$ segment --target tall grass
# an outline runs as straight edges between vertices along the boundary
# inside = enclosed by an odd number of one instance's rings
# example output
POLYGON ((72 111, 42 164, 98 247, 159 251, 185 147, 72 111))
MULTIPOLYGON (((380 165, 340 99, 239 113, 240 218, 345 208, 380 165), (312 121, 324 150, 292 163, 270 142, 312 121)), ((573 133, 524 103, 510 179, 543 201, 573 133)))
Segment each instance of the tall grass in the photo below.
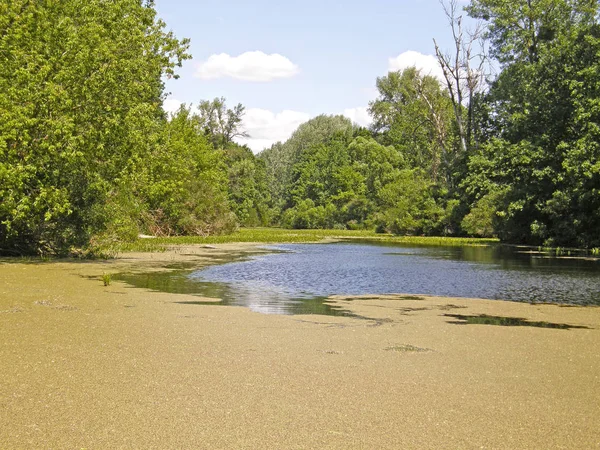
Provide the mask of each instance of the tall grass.
POLYGON ((233 243, 298 243, 319 242, 325 240, 366 240, 419 245, 446 246, 485 246, 499 243, 498 239, 459 238, 441 237, 405 236, 396 236, 385 234, 378 234, 372 231, 364 230, 295 230, 275 228, 242 228, 231 234, 204 237, 196 236, 181 236, 164 238, 140 239, 133 243, 121 244, 119 251, 124 252, 136 251, 140 252, 163 251, 171 246, 182 245, 233 243))

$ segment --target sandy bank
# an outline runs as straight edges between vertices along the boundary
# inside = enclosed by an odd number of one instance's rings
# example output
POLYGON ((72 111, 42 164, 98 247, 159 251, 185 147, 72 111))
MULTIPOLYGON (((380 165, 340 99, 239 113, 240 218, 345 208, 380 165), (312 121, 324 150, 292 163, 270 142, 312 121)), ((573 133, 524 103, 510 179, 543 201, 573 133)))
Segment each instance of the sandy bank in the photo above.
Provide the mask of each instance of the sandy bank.
POLYGON ((0 262, 0 449, 27 448, 336 448, 600 448, 600 307, 565 307, 467 299, 399 295, 350 299, 333 297, 332 301, 368 319, 318 316, 269 316, 234 307, 204 306, 177 303, 187 296, 145 291, 114 282, 106 288, 99 279, 103 272, 114 273, 124 270, 162 270, 163 266, 183 262, 201 264, 256 250, 252 245, 239 244, 210 247, 180 247, 164 253, 130 254, 110 262, 0 262), (569 329, 467 324, 459 316, 478 316, 482 314, 577 326, 569 329))

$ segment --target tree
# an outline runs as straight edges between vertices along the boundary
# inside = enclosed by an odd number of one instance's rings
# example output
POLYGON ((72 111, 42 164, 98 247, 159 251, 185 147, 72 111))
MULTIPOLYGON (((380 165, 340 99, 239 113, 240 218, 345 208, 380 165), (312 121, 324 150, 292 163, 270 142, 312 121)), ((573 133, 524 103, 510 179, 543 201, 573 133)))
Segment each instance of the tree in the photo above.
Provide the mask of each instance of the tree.
POLYGON ((293 202, 296 203, 308 197, 318 205, 342 199, 360 192, 364 183, 361 176, 350 167, 350 159, 347 150, 348 143, 344 136, 340 136, 336 139, 335 137, 328 142, 312 146, 303 152, 298 163, 294 165, 293 172, 294 179, 291 192, 293 202))
POLYGON ((480 53, 474 53, 478 50, 473 45, 481 42, 483 28, 480 22, 473 30, 465 30, 463 26, 463 18, 457 14, 457 0, 451 0, 448 4, 442 3, 446 15, 450 24, 454 43, 453 53, 446 53, 442 51, 434 38, 435 51, 438 61, 442 69, 447 89, 451 99, 462 153, 466 155, 472 143, 474 120, 474 102, 477 93, 481 91, 485 83, 485 74, 484 70, 487 58, 483 52, 483 44, 480 45, 480 53), (465 119, 465 107, 466 109, 466 122, 465 119))
POLYGON ((147 207, 139 214, 144 231, 157 236, 184 235, 200 235, 204 236, 233 230, 236 226, 236 220, 229 208, 227 167, 222 153, 212 147, 204 135, 200 127, 200 118, 184 104, 161 128, 159 140, 155 146, 140 177, 143 181, 138 188, 138 196, 147 207))
POLYGON ((216 98, 212 101, 203 100, 199 104, 198 108, 200 115, 201 126, 209 137, 215 148, 225 148, 228 144, 232 143, 234 138, 239 137, 249 137, 248 133, 242 130, 241 128, 245 107, 240 104, 236 105, 233 109, 227 109, 224 97, 216 98))
POLYGON ((443 92, 437 79, 427 75, 423 76, 415 67, 399 72, 391 72, 386 76, 377 79, 378 98, 369 104, 369 111, 373 117, 372 129, 384 145, 393 145, 398 149, 409 166, 424 169, 433 181, 444 180, 449 176, 454 157, 452 126, 452 107, 448 95, 443 92))
POLYGON ((429 234, 437 231, 444 215, 444 209, 436 202, 433 183, 427 179, 423 171, 419 169, 405 169, 399 172, 395 180, 382 188, 378 194, 382 208, 376 219, 379 229, 398 234, 429 234))
POLYGON ((600 34, 597 18, 598 3, 565 0, 517 2, 510 8, 501 1, 473 1, 470 9, 473 13, 490 19, 489 32, 493 52, 503 64, 503 69, 485 98, 489 111, 484 125, 489 138, 471 158, 469 175, 465 182, 465 188, 473 197, 473 209, 478 208, 486 198, 493 198, 496 210, 495 230, 502 239, 508 242, 569 246, 597 246, 600 242, 600 174, 597 124, 600 117, 598 113, 600 34), (529 43, 526 47, 518 44, 520 39, 529 43), (542 7, 548 11, 542 15, 542 7))
POLYGON ((35 2, 16 0, 0 4, 0 251, 15 253, 48 252, 65 252, 72 246, 83 246, 94 236, 113 230, 117 234, 136 235, 136 226, 125 204, 136 208, 135 184, 155 140, 162 115, 163 76, 175 76, 175 69, 187 57, 187 40, 178 41, 157 17, 152 3, 129 0, 66 0, 58 2, 35 2))
POLYGON ((405 162, 401 154, 392 146, 383 146, 371 137, 358 136, 349 144, 347 150, 354 170, 361 175, 364 180, 365 185, 364 190, 366 197, 371 201, 375 201, 381 188, 390 182, 394 180, 399 170, 405 168, 405 162))
POLYGON ((294 166, 300 159, 302 155, 307 149, 327 142, 337 134, 345 135, 350 140, 354 130, 351 120, 341 115, 336 116, 320 115, 300 125, 288 140, 283 143, 278 142, 258 155, 265 163, 267 171, 267 177, 270 188, 270 194, 275 207, 281 212, 292 205, 291 189, 294 166))
POLYGON ((597 11, 597 2, 593 0, 519 0, 508 2, 501 0, 472 0, 465 10, 474 18, 485 20, 488 25, 485 37, 491 42, 491 55, 504 65, 508 65, 519 62, 525 62, 532 64, 538 62, 540 53, 559 36, 578 24, 594 22, 597 11))
POLYGON ((228 192, 231 209, 235 214, 239 223, 244 226, 264 226, 269 225, 271 218, 271 201, 267 179, 266 169, 264 161, 256 157, 248 147, 232 143, 223 152, 225 163, 227 167, 228 181, 228 192))

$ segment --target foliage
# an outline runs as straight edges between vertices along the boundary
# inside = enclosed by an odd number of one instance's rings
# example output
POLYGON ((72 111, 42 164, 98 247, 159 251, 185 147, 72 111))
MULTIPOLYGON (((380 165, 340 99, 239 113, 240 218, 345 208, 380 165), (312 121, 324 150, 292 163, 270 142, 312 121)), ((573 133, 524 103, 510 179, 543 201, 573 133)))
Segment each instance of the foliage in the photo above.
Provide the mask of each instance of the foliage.
POLYGON ((187 42, 177 40, 156 17, 152 2, 141 3, 133 0, 100 1, 67 0, 59 2, 32 2, 17 0, 2 4, 0 18, 0 249, 9 252, 63 252, 73 245, 84 245, 94 236, 109 230, 131 234, 131 214, 121 211, 110 213, 123 198, 132 203, 138 174, 149 156, 156 123, 161 117, 162 76, 174 76, 174 70, 187 56, 187 42))
POLYGON ((263 160, 255 157, 251 150, 247 147, 231 143, 224 151, 224 160, 227 167, 228 179, 228 193, 231 209, 236 216, 238 222, 243 226, 264 226, 270 223, 272 212, 270 205, 271 201, 265 164, 263 160))
POLYGON ((151 239, 139 239, 132 243, 123 243, 120 248, 121 251, 159 251, 164 250, 174 245, 214 244, 227 243, 274 243, 319 242, 325 240, 338 240, 347 239, 377 241, 401 244, 432 246, 481 246, 494 245, 498 243, 498 239, 461 238, 441 237, 395 236, 377 233, 367 230, 358 230, 292 229, 270 228, 241 228, 234 233, 204 237, 198 236, 185 236, 151 239))
POLYGON ((484 237, 491 237, 495 235, 496 230, 500 228, 499 223, 500 217, 500 213, 506 192, 496 187, 496 189, 491 190, 476 201, 468 214, 463 219, 461 225, 463 230, 470 235, 484 237))
POLYGON ((371 105, 381 142, 392 142, 396 145, 383 145, 375 140, 367 130, 353 127, 345 119, 341 123, 348 127, 335 130, 340 121, 337 117, 320 117, 304 125, 285 143, 276 145, 260 155, 266 162, 272 176, 286 174, 289 180, 272 191, 275 200, 282 212, 280 222, 284 226, 294 228, 377 228, 398 233, 425 234, 439 232, 453 232, 458 226, 453 218, 456 201, 449 198, 447 190, 442 189, 433 181, 440 166, 439 158, 445 155, 444 173, 449 173, 448 155, 440 150, 440 146, 447 147, 453 141, 446 133, 451 128, 452 108, 449 98, 444 96, 437 81, 430 77, 422 77, 415 68, 404 72, 393 73, 377 81, 383 96, 371 105), (415 151, 421 144, 427 151, 418 156, 415 151), (442 114, 440 107, 444 110, 444 123, 437 121, 442 114), (421 140, 415 139, 415 131, 420 129, 421 140))
POLYGON ((507 65, 519 62, 527 62, 531 64, 539 61, 539 57, 555 44, 558 38, 568 32, 574 26, 584 23, 590 24, 595 21, 598 7, 596 0, 520 0, 509 2, 502 0, 472 0, 466 9, 471 17, 482 19, 488 22, 487 37, 491 44, 491 54, 500 62, 507 65))
POLYGON ((110 285, 112 280, 112 277, 110 273, 104 273, 103 272, 102 277, 103 284, 105 287, 110 285))
POLYGON ((365 129, 353 128, 346 121, 346 128, 334 130, 340 119, 321 117, 302 126, 286 143, 277 145, 262 154, 272 175, 284 173, 287 179, 272 192, 282 211, 281 225, 296 228, 347 228, 376 227, 397 233, 419 233, 451 232, 458 229, 459 220, 452 219, 456 203, 444 187, 448 179, 453 176, 455 158, 451 100, 442 90, 438 81, 432 77, 422 75, 414 67, 401 72, 392 72, 376 81, 381 96, 369 105, 374 121, 373 130, 379 142, 365 129))
POLYGON ((464 184, 475 200, 472 218, 488 206, 485 199, 493 199, 495 214, 495 232, 507 242, 584 247, 597 246, 600 241, 600 180, 598 123, 600 119, 598 104, 600 89, 600 74, 597 69, 600 61, 600 29, 596 21, 597 3, 561 0, 548 0, 532 2, 520 9, 492 0, 472 2, 470 10, 476 16, 491 20, 489 31, 494 53, 505 66, 485 99, 489 111, 483 123, 488 135, 478 154, 469 160, 470 172, 464 184), (523 23, 531 25, 525 30, 520 30, 523 23))
POLYGON ((232 109, 228 109, 225 102, 225 98, 221 97, 211 101, 205 100, 201 101, 198 106, 200 126, 204 132, 210 139, 215 148, 223 148, 232 143, 235 137, 248 137, 248 134, 241 129, 241 125, 245 109, 243 105, 238 104, 232 109))
POLYGON ((396 234, 404 234, 415 235, 430 234, 438 229, 444 214, 444 210, 436 201, 432 191, 434 185, 424 176, 423 171, 416 169, 404 169, 398 173, 397 178, 392 182, 384 186, 378 194, 382 208, 377 217, 378 228, 396 234))
POLYGON ((316 205, 311 198, 299 201, 295 207, 289 209, 284 213, 282 221, 283 225, 290 228, 303 229, 335 229, 337 210, 333 204, 329 203, 325 205, 316 205))
POLYGON ((162 125, 162 133, 160 141, 154 147, 146 168, 139 192, 149 208, 141 214, 145 231, 153 235, 162 236, 185 234, 208 235, 232 230, 235 226, 235 220, 230 211, 228 201, 227 170, 221 153, 210 145, 202 131, 200 117, 192 113, 190 108, 184 105, 172 116, 170 121, 162 125))
POLYGON ((327 142, 306 149, 293 169, 292 198, 281 222, 286 226, 297 228, 322 228, 326 227, 347 228, 360 228, 368 225, 377 207, 379 199, 378 195, 382 187, 394 180, 402 161, 401 157, 393 147, 385 147, 379 144, 373 139, 360 136, 349 142, 350 136, 338 134, 327 142))
POLYGON ((385 185, 393 180, 397 171, 405 166, 405 161, 401 154, 392 146, 383 146, 370 136, 366 137, 358 136, 348 145, 348 153, 353 165, 353 169, 361 176, 364 183, 364 193, 367 198, 375 200, 380 189, 385 185))
POLYGON ((450 175, 455 152, 452 120, 453 114, 450 98, 441 88, 439 81, 431 76, 423 75, 413 67, 397 72, 391 72, 386 76, 377 79, 378 98, 370 104, 369 109, 373 119, 372 129, 378 135, 381 142, 386 145, 394 145, 410 167, 418 167, 424 169, 433 181, 444 180, 450 175))
MULTIPOLYGON (((446 10, 457 49, 450 56, 435 48, 446 77, 446 85, 412 67, 377 79, 378 97, 368 106, 374 122, 370 130, 356 126, 346 117, 320 115, 299 126, 287 141, 279 142, 257 156, 233 139, 248 136, 242 128, 244 106, 227 107, 224 97, 200 102, 196 111, 184 105, 172 116, 163 112, 164 77, 177 77, 175 70, 187 57, 188 41, 175 38, 156 15, 153 2, 140 0, 35 2, 16 0, 0 4, 0 254, 74 254, 111 257, 142 232, 158 236, 197 235, 186 242, 222 242, 214 234, 229 233, 226 240, 319 239, 329 236, 374 236, 367 228, 399 234, 497 236, 505 242, 553 246, 600 248, 600 7, 595 0, 472 0, 465 10, 486 24, 484 35, 502 70, 483 93, 480 67, 472 49, 479 32, 465 33, 454 0, 446 10), (333 232, 242 231, 231 235, 238 226, 262 226, 275 224, 292 228, 337 229, 333 232)), ((156 239, 149 247, 175 241, 156 239)))
POLYGON ((286 142, 276 144, 260 153, 259 157, 265 162, 270 190, 270 195, 276 208, 280 211, 289 206, 291 199, 290 189, 292 182, 293 168, 305 150, 328 141, 336 134, 350 136, 353 132, 353 126, 350 120, 343 116, 334 116, 320 115, 302 124, 298 128, 286 142))

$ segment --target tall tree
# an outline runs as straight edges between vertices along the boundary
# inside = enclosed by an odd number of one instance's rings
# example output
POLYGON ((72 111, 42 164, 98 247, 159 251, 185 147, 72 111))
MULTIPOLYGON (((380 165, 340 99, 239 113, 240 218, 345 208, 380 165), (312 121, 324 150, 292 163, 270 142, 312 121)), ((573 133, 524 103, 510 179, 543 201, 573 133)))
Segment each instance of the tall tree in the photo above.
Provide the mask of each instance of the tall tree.
POLYGON ((146 207, 140 214, 140 220, 145 232, 158 236, 183 235, 208 235, 235 229, 236 221, 229 208, 227 167, 221 152, 213 148, 206 138, 200 126, 200 119, 190 108, 183 104, 178 111, 170 117, 169 121, 161 124, 158 139, 149 158, 139 174, 140 182, 137 188, 137 195, 146 207))
POLYGON ((386 76, 377 79, 378 98, 370 103, 369 110, 373 118, 372 130, 378 135, 383 144, 396 146, 409 166, 423 168, 434 181, 441 180, 445 181, 450 174, 449 170, 453 162, 454 154, 452 124, 452 107, 449 96, 442 90, 439 82, 436 78, 422 74, 413 67, 400 72, 391 72, 386 76))
POLYGON ((509 64, 522 61, 532 64, 538 61, 540 53, 547 44, 551 44, 559 34, 563 34, 573 27, 585 22, 589 24, 594 21, 597 8, 597 0, 517 0, 508 2, 504 0, 472 0, 466 9, 470 16, 479 19, 485 20, 488 25, 486 36, 491 44, 491 53, 501 64, 509 64))
POLYGON ((441 2, 451 28, 454 47, 451 52, 443 52, 434 38, 435 52, 444 76, 446 86, 452 102, 462 153, 466 155, 472 143, 474 121, 475 98, 477 94, 481 92, 485 85, 485 69, 487 58, 484 52, 484 47, 482 37, 483 28, 481 23, 477 24, 473 30, 465 29, 463 25, 463 17, 457 13, 458 5, 457 0, 451 0, 447 3, 441 2))
POLYGON ((267 179, 266 167, 264 161, 256 157, 249 147, 231 143, 223 152, 229 180, 228 187, 231 209, 235 214, 239 223, 244 226, 268 226, 271 219, 271 201, 267 179))
POLYGON ((283 143, 278 143, 260 153, 258 157, 265 161, 270 188, 270 195, 276 207, 280 210, 291 206, 291 199, 290 190, 293 182, 292 177, 294 165, 299 161, 303 152, 314 146, 328 142, 334 136, 340 133, 348 137, 352 137, 353 129, 352 121, 341 115, 334 116, 320 115, 302 124, 301 124, 288 140, 283 143))
POLYGON ((597 21, 598 6, 597 2, 564 0, 519 2, 510 5, 494 0, 478 0, 471 3, 470 12, 490 19, 489 34, 493 52, 503 64, 503 69, 486 98, 490 112, 485 127, 490 131, 488 140, 470 160, 470 174, 465 186, 474 196, 473 210, 478 213, 486 210, 493 215, 496 230, 503 239, 513 242, 551 245, 600 246, 600 190, 599 152, 597 126, 599 119, 597 106, 599 75, 597 68, 600 56, 599 25, 597 21), (519 45, 523 38, 529 45, 519 45), (542 6, 548 11, 542 15, 542 6))
POLYGON ((66 0, 58 2, 37 2, 14 0, 0 4, 0 249, 13 252, 50 252, 85 243, 92 236, 114 225, 130 222, 128 216, 114 217, 124 211, 111 205, 124 203, 122 197, 132 198, 136 177, 150 152, 152 136, 157 136, 157 124, 162 118, 163 76, 176 76, 174 70, 187 56, 188 41, 178 41, 157 17, 152 1, 124 0, 66 0))
POLYGON ((205 100, 200 102, 198 108, 200 116, 201 125, 211 141, 216 148, 225 148, 228 144, 232 143, 234 138, 239 137, 249 137, 248 133, 242 129, 242 124, 245 107, 238 103, 233 109, 227 108, 225 98, 221 97, 211 101, 205 100))

